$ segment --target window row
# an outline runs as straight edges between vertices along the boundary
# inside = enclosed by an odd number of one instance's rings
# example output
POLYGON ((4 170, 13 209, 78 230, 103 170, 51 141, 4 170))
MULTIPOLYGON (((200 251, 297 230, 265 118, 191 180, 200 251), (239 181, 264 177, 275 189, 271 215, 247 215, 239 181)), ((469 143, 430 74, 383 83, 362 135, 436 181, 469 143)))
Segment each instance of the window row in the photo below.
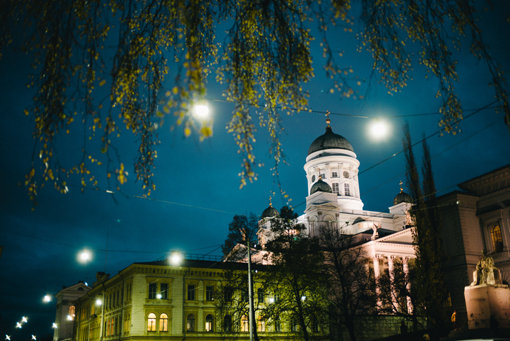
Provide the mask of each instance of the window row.
MULTIPOLYGON (((338 171, 332 171, 331 174, 331 178, 339 178, 339 174, 338 171)), ((342 175, 343 175, 343 178, 348 178, 350 177, 350 173, 348 171, 344 171, 342 175)), ((324 173, 319 173, 319 177, 323 179, 326 179, 327 177, 328 176, 324 173)), ((312 179, 311 177, 312 182, 315 182, 317 179, 316 175, 312 175, 312 179)))
MULTIPOLYGON (((148 284, 148 299, 169 299, 169 287, 168 283, 157 283, 153 282, 148 284), (159 284, 159 290, 157 289, 159 284)), ((192 301, 197 300, 197 286, 194 284, 188 284, 186 294, 186 299, 192 301)), ((214 286, 206 286, 205 291, 205 301, 214 301, 214 286)))
MULTIPOLYGON (((163 332, 168 332, 168 315, 165 313, 161 313, 159 317, 159 325, 158 322, 157 315, 154 313, 149 313, 147 319, 147 332, 154 332, 158 331, 163 332)), ((196 332, 197 331, 196 319, 195 314, 192 313, 187 315, 186 320, 186 332, 196 332)), ((107 336, 113 336, 117 328, 117 319, 109 319, 105 325, 107 336)), ((208 314, 205 318, 204 329, 207 332, 214 332, 215 325, 214 321, 214 317, 212 314, 208 314)), ((226 315, 223 320, 223 332, 234 332, 232 318, 230 315, 226 315)), ((243 315, 240 321, 240 332, 249 332, 249 321, 247 316, 243 315)), ((261 317, 257 319, 257 331, 262 332, 266 332, 266 321, 261 317)), ((282 332, 282 324, 279 319, 274 321, 274 332, 282 332)), ((290 327, 290 332, 297 332, 299 328, 298 324, 295 320, 291 320, 290 327)), ((318 325, 315 319, 311 324, 311 332, 318 332, 318 325)))
POLYGON ((159 329, 157 329, 157 321, 156 317, 157 317, 155 313, 149 313, 147 321, 147 331, 150 332, 155 332, 158 330, 161 332, 167 332, 168 330, 168 315, 165 313, 160 314, 159 319, 159 329))

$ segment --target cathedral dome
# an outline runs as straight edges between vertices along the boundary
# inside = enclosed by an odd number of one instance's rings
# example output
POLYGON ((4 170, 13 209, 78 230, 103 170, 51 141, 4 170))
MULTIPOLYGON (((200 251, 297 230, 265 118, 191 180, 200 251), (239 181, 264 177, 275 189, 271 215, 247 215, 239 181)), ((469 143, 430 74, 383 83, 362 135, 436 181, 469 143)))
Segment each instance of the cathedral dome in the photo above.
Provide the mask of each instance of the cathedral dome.
POLYGON ((334 133, 329 125, 326 128, 326 132, 322 135, 315 139, 310 146, 308 151, 308 155, 312 154, 312 153, 320 150, 329 149, 343 149, 348 150, 354 152, 352 146, 348 140, 342 136, 334 133))
POLYGON ((332 193, 332 189, 331 189, 330 185, 325 182, 320 178, 319 178, 317 182, 313 184, 310 190, 310 195, 311 195, 318 191, 323 192, 332 193))
POLYGON ((265 209, 262 214, 261 218, 275 217, 279 216, 278 210, 276 210, 270 203, 270 206, 265 209))
POLYGON ((413 201, 412 197, 408 194, 402 191, 396 195, 393 201, 394 206, 403 202, 409 203, 413 203, 413 201))

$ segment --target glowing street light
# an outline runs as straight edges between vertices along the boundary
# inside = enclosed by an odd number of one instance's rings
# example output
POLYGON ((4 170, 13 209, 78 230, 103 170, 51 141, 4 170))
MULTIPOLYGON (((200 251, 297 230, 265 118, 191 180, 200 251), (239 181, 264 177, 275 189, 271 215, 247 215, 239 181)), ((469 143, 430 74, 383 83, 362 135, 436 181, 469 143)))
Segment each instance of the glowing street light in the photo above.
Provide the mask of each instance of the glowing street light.
POLYGON ((371 139, 375 141, 379 141, 384 139, 389 135, 391 131, 391 127, 389 123, 384 119, 380 118, 376 118, 371 121, 368 125, 368 134, 371 139))
POLYGON ((57 323, 53 322, 52 324, 52 328, 55 329, 57 329, 58 328, 57 323))
POLYGON ((178 266, 182 263, 184 258, 182 253, 177 251, 173 251, 168 258, 169 263, 174 266, 178 266))
POLYGON ((11 339, 10 336, 6 334, 5 336, 5 340, 8 341, 12 340, 11 339))
POLYGON ((45 303, 48 303, 52 301, 52 296, 48 294, 47 294, 43 297, 42 301, 45 303))
POLYGON ((28 322, 28 318, 26 316, 22 316, 21 322, 23 323, 27 323, 28 322))
POLYGON ((95 302, 96 307, 97 306, 101 306, 102 304, 102 300, 99 298, 97 298, 95 302))
POLYGON ((17 322, 16 324, 16 328, 21 329, 22 327, 22 326, 20 322, 17 322))
POLYGON ((162 298, 162 294, 161 293, 157 293, 156 296, 157 299, 161 299, 162 298))
POLYGON ((85 248, 78 253, 77 258, 78 262, 85 264, 89 263, 92 259, 92 252, 89 250, 85 248))
POLYGON ((206 120, 209 118, 210 114, 210 109, 207 103, 205 102, 198 102, 193 105, 192 110, 192 114, 196 119, 201 121, 206 120))
POLYGON ((31 335, 31 339, 35 341, 36 340, 37 340, 36 336, 35 335, 31 335))

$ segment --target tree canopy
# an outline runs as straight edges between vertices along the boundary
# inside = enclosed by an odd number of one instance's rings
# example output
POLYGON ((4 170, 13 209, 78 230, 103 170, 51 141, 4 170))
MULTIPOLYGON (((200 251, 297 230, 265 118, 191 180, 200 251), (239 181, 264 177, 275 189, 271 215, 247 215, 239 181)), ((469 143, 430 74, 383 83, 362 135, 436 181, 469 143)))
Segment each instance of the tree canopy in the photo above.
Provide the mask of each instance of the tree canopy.
POLYGON ((191 118, 190 103, 201 101, 206 94, 208 81, 213 77, 224 86, 225 99, 235 105, 227 129, 232 134, 242 158, 241 185, 256 178, 257 161, 254 155, 255 132, 257 125, 266 128, 271 141, 271 153, 277 167, 283 156, 280 138, 282 115, 307 108, 307 93, 303 86, 311 79, 319 65, 330 78, 339 97, 357 97, 350 75, 352 69, 337 58, 328 40, 327 30, 336 24, 351 32, 354 24, 360 25, 359 43, 373 58, 373 69, 378 71, 390 92, 396 92, 407 85, 414 66, 421 65, 438 80, 437 95, 441 100, 439 125, 446 131, 456 131, 464 111, 456 92, 456 48, 468 40, 473 56, 485 62, 500 109, 504 114, 506 124, 510 124, 510 112, 506 84, 501 71, 486 47, 477 20, 475 1, 459 0, 361 1, 361 11, 353 9, 349 0, 306 1, 263 1, 241 0, 234 1, 166 0, 35 0, 29 1, 5 0, 0 6, 0 57, 10 44, 24 47, 34 58, 34 73, 28 85, 34 92, 34 101, 24 112, 34 120, 35 149, 32 167, 27 174, 25 183, 32 199, 44 183, 52 183, 58 191, 67 192, 67 180, 72 174, 80 176, 82 186, 97 186, 97 170, 106 167, 107 179, 118 186, 128 181, 125 160, 116 147, 120 136, 133 134, 137 141, 137 156, 134 163, 135 176, 148 195, 155 187, 152 178, 157 155, 157 128, 162 119, 173 117, 186 137, 194 132, 202 139, 212 136, 211 122, 197 122, 191 118), (83 140, 82 154, 72 164, 61 162, 59 144, 68 133, 83 140), (312 39, 321 41, 323 61, 312 60, 312 39), (84 130, 76 129, 77 121, 84 130))

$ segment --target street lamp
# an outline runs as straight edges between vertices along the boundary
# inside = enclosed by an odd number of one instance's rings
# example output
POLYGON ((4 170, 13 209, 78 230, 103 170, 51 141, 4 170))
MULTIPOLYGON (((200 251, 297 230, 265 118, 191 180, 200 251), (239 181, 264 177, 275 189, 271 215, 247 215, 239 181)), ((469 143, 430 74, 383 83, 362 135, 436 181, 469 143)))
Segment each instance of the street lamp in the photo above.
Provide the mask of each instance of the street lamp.
POLYGON ((192 108, 192 113, 193 117, 200 121, 204 121, 208 119, 210 115, 210 108, 208 104, 204 101, 200 101, 195 103, 192 108))
POLYGON ((381 118, 376 118, 372 120, 371 120, 368 125, 368 134, 371 139, 375 141, 380 141, 384 139, 389 135, 391 131, 391 127, 390 125, 385 119, 381 118))
POLYGON ((50 294, 46 294, 43 298, 43 300, 42 298, 43 303, 48 303, 52 301, 52 296, 50 294))
POLYGON ((182 253, 178 251, 174 251, 172 252, 171 252, 168 258, 168 261, 170 265, 174 266, 178 266, 182 264, 184 258, 182 253))
POLYGON ((89 263, 92 259, 93 256, 91 251, 89 249, 85 248, 78 253, 77 258, 78 262, 85 264, 89 263))

